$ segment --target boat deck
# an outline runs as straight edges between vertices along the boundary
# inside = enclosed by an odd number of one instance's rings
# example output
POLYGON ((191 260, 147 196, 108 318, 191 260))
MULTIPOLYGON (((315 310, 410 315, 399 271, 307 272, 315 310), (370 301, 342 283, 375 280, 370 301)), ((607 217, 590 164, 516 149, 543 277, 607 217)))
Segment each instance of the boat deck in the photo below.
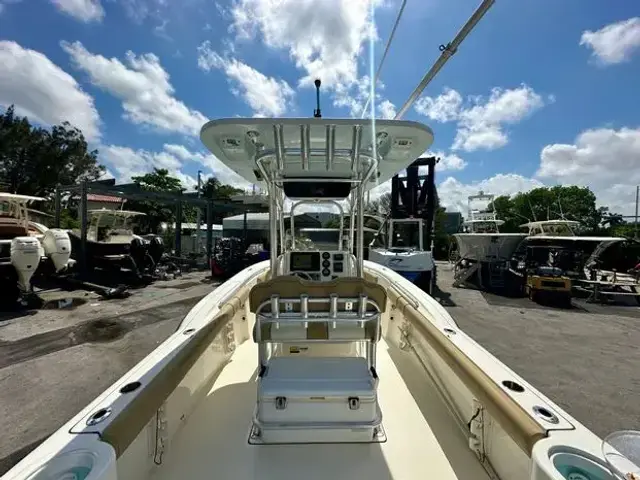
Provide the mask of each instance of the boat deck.
POLYGON ((379 444, 329 444, 252 446, 248 444, 248 435, 256 399, 255 375, 257 358, 257 345, 248 341, 237 348, 231 361, 225 368, 210 391, 171 444, 161 466, 151 476, 157 480, 178 478, 201 479, 207 478, 226 479, 297 480, 363 478, 372 480, 436 478, 440 480, 450 480, 461 478, 485 479, 489 478, 468 447, 462 434, 447 414, 445 408, 423 378, 421 388, 415 388, 412 395, 395 365, 384 341, 378 345, 377 368, 380 375, 378 390, 387 442, 379 444))

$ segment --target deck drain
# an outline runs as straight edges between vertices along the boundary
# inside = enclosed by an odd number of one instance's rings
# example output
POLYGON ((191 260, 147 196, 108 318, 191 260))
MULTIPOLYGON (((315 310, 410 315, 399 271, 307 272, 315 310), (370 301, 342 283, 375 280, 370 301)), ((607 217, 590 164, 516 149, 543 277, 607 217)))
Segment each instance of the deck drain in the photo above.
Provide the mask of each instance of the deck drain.
POLYGON ((502 385, 506 388, 512 391, 520 393, 524 392, 524 387, 517 383, 513 381, 510 380, 506 380, 502 382, 502 385))
POLYGON ((189 335, 196 331, 195 330, 194 328, 188 328, 190 329, 186 329, 183 333, 185 335, 189 335))
POLYGON ((457 332, 454 330, 450 328, 444 328, 444 332, 448 334, 455 335, 457 332))
POLYGON ((554 424, 558 424, 559 420, 557 416, 544 407, 535 405, 533 408, 533 410, 536 416, 547 422, 554 424))

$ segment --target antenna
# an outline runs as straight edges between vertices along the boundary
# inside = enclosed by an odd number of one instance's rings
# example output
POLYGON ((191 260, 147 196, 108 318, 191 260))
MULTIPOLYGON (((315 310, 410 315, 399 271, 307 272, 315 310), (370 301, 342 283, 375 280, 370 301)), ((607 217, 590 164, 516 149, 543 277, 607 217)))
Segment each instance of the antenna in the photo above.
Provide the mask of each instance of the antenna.
POLYGON ((527 200, 528 204, 533 216, 534 221, 537 221, 537 219, 530 200, 528 197, 527 200))
POLYGON ((316 89, 316 101, 317 107, 314 111, 314 117, 316 118, 320 118, 322 117, 321 113, 320 104, 320 92, 321 80, 317 78, 314 82, 316 89))
POLYGON ((561 219, 564 220, 566 219, 563 212, 560 198, 560 194, 558 191, 557 199, 558 207, 559 205, 561 219))

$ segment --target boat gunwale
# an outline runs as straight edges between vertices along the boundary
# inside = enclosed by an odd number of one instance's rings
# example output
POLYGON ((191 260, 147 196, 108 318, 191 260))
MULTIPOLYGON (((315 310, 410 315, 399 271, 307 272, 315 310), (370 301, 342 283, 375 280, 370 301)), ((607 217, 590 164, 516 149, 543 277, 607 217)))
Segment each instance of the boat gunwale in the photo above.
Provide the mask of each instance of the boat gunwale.
MULTIPOLYGON (((457 375, 466 388, 480 400, 489 413, 501 426, 524 453, 530 455, 535 443, 549 434, 523 407, 517 400, 508 394, 438 327, 423 314, 407 299, 406 295, 391 285, 388 294, 392 309, 400 310, 404 316, 428 343, 438 355, 457 375)), ((102 440, 112 445, 119 458, 148 423, 155 413, 185 377, 191 367, 200 359, 202 354, 228 323, 232 321, 242 305, 249 300, 249 288, 241 295, 237 294, 225 302, 213 319, 198 330, 156 374, 108 421, 99 433, 102 440)))

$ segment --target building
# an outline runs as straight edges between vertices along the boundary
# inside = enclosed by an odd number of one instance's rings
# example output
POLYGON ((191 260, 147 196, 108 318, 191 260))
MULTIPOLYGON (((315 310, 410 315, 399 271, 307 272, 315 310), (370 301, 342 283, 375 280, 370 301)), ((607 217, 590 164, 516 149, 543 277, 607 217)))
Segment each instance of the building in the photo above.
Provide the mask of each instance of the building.
POLYGON ((120 197, 107 195, 96 194, 89 193, 87 196, 87 209, 90 210, 102 209, 115 210, 120 210, 123 206, 126 201, 126 199, 120 197))

